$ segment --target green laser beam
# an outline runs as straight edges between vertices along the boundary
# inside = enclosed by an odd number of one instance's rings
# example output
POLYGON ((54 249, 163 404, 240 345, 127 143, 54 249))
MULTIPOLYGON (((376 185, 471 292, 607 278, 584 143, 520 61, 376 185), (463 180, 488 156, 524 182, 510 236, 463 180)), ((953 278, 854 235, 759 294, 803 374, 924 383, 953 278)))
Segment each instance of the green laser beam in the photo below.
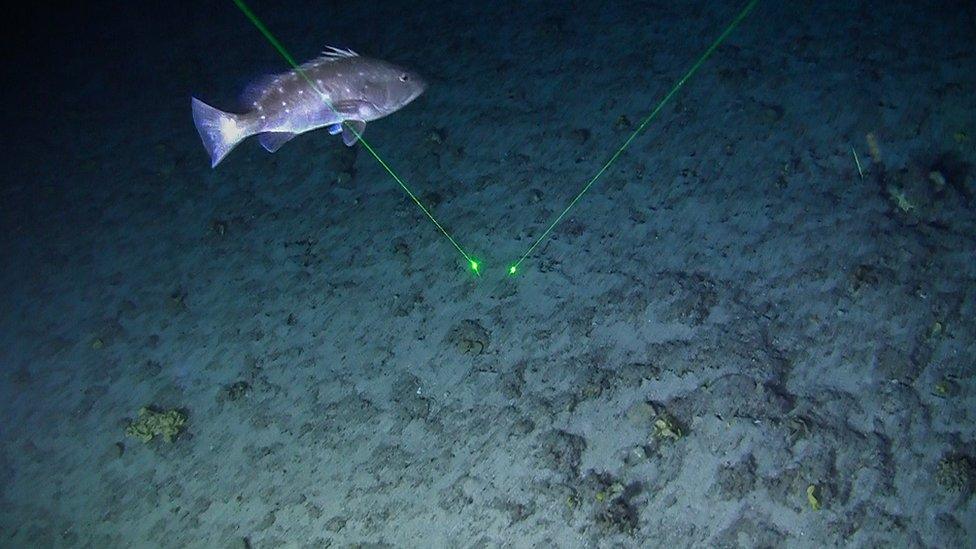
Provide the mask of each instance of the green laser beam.
MULTIPOLYGON (((465 259, 468 266, 475 274, 480 276, 480 266, 460 245, 421 202, 416 195, 399 176, 364 138, 362 134, 350 126, 343 124, 343 131, 351 130, 364 147, 436 227, 450 242, 465 259)), ((319 95, 323 102, 333 113, 338 114, 325 93, 320 89, 297 63, 281 43, 245 3, 241 0, 233 0, 234 3, 295 71, 302 76, 311 87, 319 95)))
POLYGON ((859 158, 853 145, 852 144, 851 148, 859 175, 862 180, 863 178, 863 172, 862 167, 859 161, 859 158))
POLYGON ((683 87, 685 83, 699 68, 757 4, 759 0, 751 0, 738 14, 719 36, 692 66, 677 82, 652 111, 643 120, 611 157, 597 172, 567 206, 519 259, 509 266, 509 274, 514 275, 517 271, 519 266, 532 252, 552 231, 590 188, 607 170, 628 147, 637 136, 658 113, 671 98, 683 87))

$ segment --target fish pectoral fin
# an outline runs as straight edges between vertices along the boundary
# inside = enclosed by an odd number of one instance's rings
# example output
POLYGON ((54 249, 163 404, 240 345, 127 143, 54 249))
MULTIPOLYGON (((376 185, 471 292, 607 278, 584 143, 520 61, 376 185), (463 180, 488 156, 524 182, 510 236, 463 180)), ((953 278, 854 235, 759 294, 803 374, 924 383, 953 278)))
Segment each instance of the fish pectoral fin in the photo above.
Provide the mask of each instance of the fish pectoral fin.
POLYGON ((343 117, 353 118, 359 116, 360 107, 364 102, 357 100, 342 100, 330 105, 333 111, 343 117))
POLYGON ((296 133, 286 132, 266 132, 259 135, 259 143, 269 152, 274 153, 283 145, 289 141, 297 135, 296 133))
POLYGON ((346 146, 351 146, 355 144, 360 137, 364 134, 366 126, 366 122, 359 120, 345 120, 343 123, 342 137, 346 146))

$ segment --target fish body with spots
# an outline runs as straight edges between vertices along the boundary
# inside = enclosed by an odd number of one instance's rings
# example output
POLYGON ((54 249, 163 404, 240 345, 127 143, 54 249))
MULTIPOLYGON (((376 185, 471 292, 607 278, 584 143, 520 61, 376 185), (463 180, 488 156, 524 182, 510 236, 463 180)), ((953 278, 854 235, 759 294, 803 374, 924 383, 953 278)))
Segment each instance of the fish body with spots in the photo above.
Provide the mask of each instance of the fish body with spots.
POLYGON ((263 78, 249 86, 242 96, 247 112, 235 114, 222 111, 191 97, 192 116, 213 168, 239 143, 250 136, 257 135, 262 146, 270 152, 274 152, 297 135, 320 128, 328 128, 331 134, 342 134, 343 143, 350 147, 363 135, 366 123, 386 116, 400 109, 421 95, 426 88, 424 80, 417 74, 394 64, 360 55, 350 50, 330 48, 322 56, 286 73, 263 78))

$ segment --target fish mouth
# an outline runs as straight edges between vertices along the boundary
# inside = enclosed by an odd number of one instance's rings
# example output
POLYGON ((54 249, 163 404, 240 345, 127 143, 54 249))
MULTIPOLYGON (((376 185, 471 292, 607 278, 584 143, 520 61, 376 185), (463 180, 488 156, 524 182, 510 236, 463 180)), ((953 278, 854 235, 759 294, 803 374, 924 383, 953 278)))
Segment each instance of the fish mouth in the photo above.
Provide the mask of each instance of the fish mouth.
POLYGON ((417 85, 413 90, 412 88, 410 95, 406 99, 401 106, 405 106, 411 103, 420 97, 426 90, 426 85, 417 85))
POLYGON ((419 77, 416 77, 416 81, 417 87, 412 98, 415 99, 424 93, 427 89, 428 85, 427 81, 419 77))

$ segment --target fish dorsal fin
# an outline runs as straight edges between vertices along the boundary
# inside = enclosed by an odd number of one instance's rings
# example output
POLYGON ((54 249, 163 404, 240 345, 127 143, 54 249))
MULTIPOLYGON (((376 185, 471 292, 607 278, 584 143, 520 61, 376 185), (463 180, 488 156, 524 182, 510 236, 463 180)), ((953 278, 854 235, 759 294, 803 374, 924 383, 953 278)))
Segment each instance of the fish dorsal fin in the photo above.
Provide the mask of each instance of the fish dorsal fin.
POLYGON ((331 46, 327 46, 325 50, 320 54, 325 58, 338 58, 357 57, 360 55, 354 51, 350 49, 343 49, 331 46))
POLYGON ((281 78, 282 74, 267 74, 257 78, 247 85, 239 96, 239 100, 243 109, 250 110, 253 106, 253 102, 261 100, 268 89, 276 85, 278 80, 281 78))
POLYGON ((299 66, 299 70, 311 70, 319 67, 326 63, 328 63, 350 58, 359 57, 359 54, 350 49, 342 49, 330 46, 322 52, 320 56, 304 63, 299 66))
MULTIPOLYGON (((254 101, 259 101, 270 88, 278 86, 280 81, 294 76, 295 70, 283 73, 265 75, 256 79, 246 86, 240 97, 241 106, 247 110, 252 109, 254 101)), ((299 71, 311 70, 325 63, 349 58, 360 57, 358 53, 350 49, 345 49, 329 46, 322 53, 320 57, 299 65, 299 71)))

